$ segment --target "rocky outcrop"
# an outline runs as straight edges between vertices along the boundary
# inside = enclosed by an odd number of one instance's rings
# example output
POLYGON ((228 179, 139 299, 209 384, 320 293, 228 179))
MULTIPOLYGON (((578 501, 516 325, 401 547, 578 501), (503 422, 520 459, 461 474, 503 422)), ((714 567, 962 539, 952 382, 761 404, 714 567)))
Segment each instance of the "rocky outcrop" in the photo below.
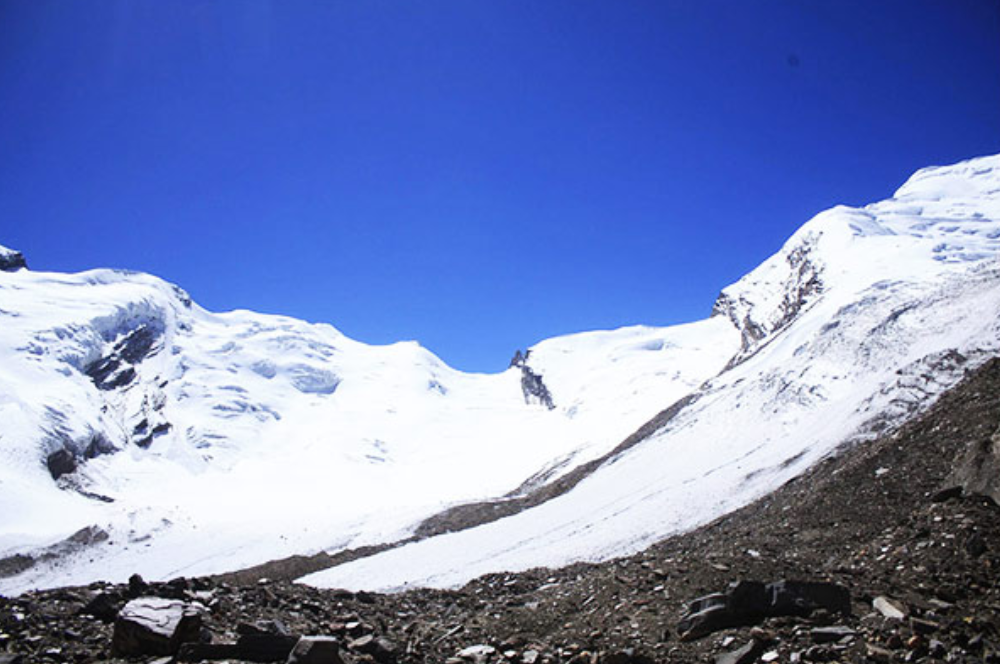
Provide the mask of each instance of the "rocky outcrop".
POLYGON ((162 335, 162 329, 149 324, 143 324, 130 331, 119 340, 108 354, 88 364, 83 370, 92 380, 98 389, 107 391, 129 385, 136 377, 135 366, 155 351, 155 346, 162 335))
POLYGON ((522 352, 518 349, 511 361, 510 366, 519 368, 522 374, 521 379, 522 390, 526 403, 530 404, 534 403, 542 405, 551 410, 555 408, 552 396, 544 382, 541 375, 533 371, 527 364, 531 351, 522 352))
POLYGON ((26 260, 21 252, 13 250, 0 246, 0 271, 4 271, 11 272, 27 268, 26 260))
POLYGON ((752 352, 761 341, 790 324, 823 290, 822 269, 813 256, 817 237, 812 235, 806 235, 797 246, 772 257, 773 265, 765 264, 771 274, 776 275, 778 282, 769 286, 781 296, 772 302, 757 302, 750 298, 757 290, 741 288, 739 283, 721 292, 714 303, 712 310, 712 316, 721 315, 727 317, 740 332, 742 337, 742 356, 752 352))

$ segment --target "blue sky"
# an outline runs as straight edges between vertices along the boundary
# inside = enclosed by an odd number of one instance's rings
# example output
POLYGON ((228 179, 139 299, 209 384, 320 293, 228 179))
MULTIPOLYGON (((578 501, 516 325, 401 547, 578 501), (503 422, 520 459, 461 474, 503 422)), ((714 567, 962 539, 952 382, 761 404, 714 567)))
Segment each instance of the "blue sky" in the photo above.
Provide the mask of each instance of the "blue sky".
POLYGON ((486 371, 502 370, 515 350, 556 334, 639 323, 661 325, 704 318, 719 290, 762 261, 811 215, 836 203, 862 204, 886 197, 916 168, 1000 151, 1000 3, 989 0, 823 1, 385 1, 1 0, 0 5, 0 243, 24 250, 32 268, 65 271, 111 266, 148 271, 180 284, 209 310, 247 308, 331 323, 354 338, 375 344, 415 338, 455 367, 486 371))

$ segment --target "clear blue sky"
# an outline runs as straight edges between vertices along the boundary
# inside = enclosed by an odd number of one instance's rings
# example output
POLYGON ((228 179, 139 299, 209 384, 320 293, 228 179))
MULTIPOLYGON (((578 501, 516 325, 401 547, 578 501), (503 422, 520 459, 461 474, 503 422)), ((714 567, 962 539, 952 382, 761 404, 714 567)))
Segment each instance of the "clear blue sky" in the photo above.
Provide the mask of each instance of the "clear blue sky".
POLYGON ((331 323, 352 337, 374 344, 415 338, 453 365, 468 370, 501 370, 515 350, 556 334, 639 323, 662 325, 705 317, 718 291, 764 259, 812 214, 837 203, 862 204, 888 196, 916 168, 1000 151, 1000 4, 994 0, 598 1, 579 0, 329 1, 0 0, 0 243, 23 250, 32 268, 65 271, 115 266, 151 272, 181 285, 209 310, 247 308, 331 323))

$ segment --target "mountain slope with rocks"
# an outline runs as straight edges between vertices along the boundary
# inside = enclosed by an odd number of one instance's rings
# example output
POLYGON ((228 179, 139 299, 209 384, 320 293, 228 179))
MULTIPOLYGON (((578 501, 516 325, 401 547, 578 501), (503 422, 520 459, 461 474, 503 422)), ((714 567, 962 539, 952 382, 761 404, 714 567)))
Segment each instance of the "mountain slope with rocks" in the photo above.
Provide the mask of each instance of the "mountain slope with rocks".
MULTIPOLYGON (((608 456, 571 489, 499 520, 410 543, 307 576, 302 581, 324 587, 399 590, 411 585, 452 587, 488 572, 593 561, 636 552, 667 536, 694 528, 761 497, 847 446, 894 429, 927 407, 935 397, 1000 350, 1000 160, 994 157, 916 173, 888 200, 858 209, 839 207, 817 215, 794 234, 779 252, 719 296, 714 317, 728 319, 740 332, 740 345, 725 369, 687 395, 626 449, 608 456)), ((559 353, 548 353, 542 372, 560 376, 559 353)))
MULTIPOLYGON (((205 605, 195 643, 176 646, 178 661, 285 661, 300 635, 321 635, 336 640, 336 662, 491 664, 513 661, 522 664, 644 664, 661 661, 770 662, 995 662, 1000 651, 1000 507, 977 489, 956 484, 955 472, 969 452, 992 444, 995 456, 1000 450, 1000 359, 992 359, 968 375, 919 417, 890 434, 846 448, 764 498, 690 532, 668 538, 635 555, 599 563, 486 575, 455 590, 418 589, 391 595, 323 589, 267 580, 239 586, 208 577, 149 584, 136 577, 128 585, 93 584, 87 587, 25 593, 14 599, 0 598, 0 647, 10 661, 119 661, 113 651, 122 611, 128 601, 149 596, 205 605), (846 594, 848 613, 823 609, 756 617, 691 638, 678 631, 692 600, 721 591, 733 583, 774 582, 835 588, 846 594)), ((145 640, 148 656, 158 647, 145 640)))
POLYGON ((772 258, 721 293, 708 320, 667 328, 636 327, 556 337, 519 352, 501 375, 456 372, 414 342, 375 347, 350 340, 332 327, 243 311, 217 314, 200 309, 182 289, 148 275, 104 269, 68 275, 13 268, 0 274, 0 562, 0 593, 127 577, 137 571, 150 580, 226 572, 290 556, 328 556, 342 563, 302 579, 307 584, 363 590, 458 586, 482 574, 602 560, 638 552, 668 536, 693 529, 759 499, 842 451, 890 432, 927 409, 937 397, 1000 351, 1000 156, 918 171, 891 198, 862 208, 836 207, 809 220, 772 258))

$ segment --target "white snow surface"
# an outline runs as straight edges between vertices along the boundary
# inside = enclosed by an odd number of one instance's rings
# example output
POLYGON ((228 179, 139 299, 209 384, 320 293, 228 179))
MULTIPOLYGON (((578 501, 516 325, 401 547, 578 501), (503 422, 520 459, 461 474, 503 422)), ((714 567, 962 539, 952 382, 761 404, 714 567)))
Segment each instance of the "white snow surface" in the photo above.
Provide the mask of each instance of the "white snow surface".
POLYGON ((391 541, 404 537, 423 519, 450 505, 505 495, 542 470, 554 477, 611 449, 654 414, 722 369, 738 345, 738 333, 722 318, 671 328, 635 327, 548 340, 531 351, 529 363, 549 385, 557 408, 526 403, 518 367, 493 376, 455 371, 414 342, 372 347, 349 339, 330 326, 241 311, 215 315, 196 306, 182 290, 149 275, 101 270, 72 275, 23 271, 0 274, 0 490, 0 556, 61 552, 17 576, 0 579, 0 593, 105 579, 123 580, 136 571, 151 579, 227 571, 285 556, 391 541), (131 367, 137 376, 128 384, 102 391, 86 372, 138 329, 155 336, 150 353, 131 367), (115 451, 84 461, 75 472, 53 481, 45 462, 49 454, 66 447, 83 457, 96 438, 115 451), (90 524, 109 532, 108 540, 73 552, 58 543, 90 524))
POLYGON ((126 577, 137 571, 151 580, 227 571, 277 558, 401 540, 425 518, 450 505, 504 496, 532 478, 557 476, 607 453, 657 413, 689 394, 694 399, 654 435, 616 456, 564 495, 513 516, 458 533, 437 536, 303 578, 316 586, 395 590, 416 585, 455 586, 483 573, 616 557, 712 519, 775 489, 848 441, 860 441, 916 412, 1000 347, 1000 155, 917 172, 889 199, 863 208, 836 207, 809 220, 773 257, 723 292, 710 319, 670 328, 636 327, 555 337, 532 347, 527 363, 551 391, 555 409, 525 401, 518 367, 493 375, 459 373, 414 342, 375 347, 349 339, 330 326, 243 311, 218 314, 199 309, 181 289, 149 275, 103 270, 68 275, 23 270, 0 274, 0 559, 20 553, 40 559, 32 568, 0 580, 0 593, 126 577), (49 455, 64 448, 81 460, 77 470, 54 481, 45 464, 49 455), (65 540, 90 525, 109 534, 86 545, 65 540), (107 363, 129 353, 123 340, 149 340, 131 362, 107 363), (108 367, 101 390, 90 375, 103 359, 108 367))
POLYGON ((438 536, 304 577, 301 581, 315 586, 392 591, 414 586, 454 587, 485 573, 602 560, 635 552, 666 536, 692 529, 774 490, 843 445, 858 444, 923 409, 971 368, 1000 351, 1000 157, 995 156, 917 172, 891 199, 861 208, 836 207, 809 220, 776 254, 720 295, 716 316, 757 330, 745 338, 731 366, 692 393, 696 397, 657 433, 609 461, 564 495, 515 515, 468 530, 438 536))

